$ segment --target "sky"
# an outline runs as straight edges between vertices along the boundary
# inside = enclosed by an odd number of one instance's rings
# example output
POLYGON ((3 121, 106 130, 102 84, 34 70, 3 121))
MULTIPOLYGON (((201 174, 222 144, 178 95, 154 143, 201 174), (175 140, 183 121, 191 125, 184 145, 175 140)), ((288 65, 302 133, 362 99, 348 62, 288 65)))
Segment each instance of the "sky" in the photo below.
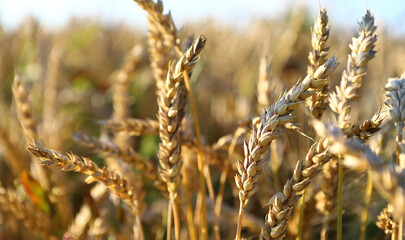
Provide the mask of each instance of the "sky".
MULTIPOLYGON (((67 24, 72 17, 96 18, 105 24, 114 24, 123 23, 139 27, 146 27, 145 12, 141 9, 131 0, 0 0, 0 23, 7 29, 14 29, 29 16, 33 16, 38 19, 43 27, 51 29, 56 29, 67 24)), ((171 10, 175 22, 178 27, 187 20, 198 20, 212 17, 224 23, 240 25, 246 24, 249 20, 261 17, 268 18, 276 18, 286 12, 289 7, 297 7, 305 4, 314 15, 319 11, 319 0, 313 0, 164 0, 165 12, 171 10)), ((405 0, 368 0, 367 5, 374 13, 378 25, 384 25, 389 33, 405 35, 405 18, 403 14, 405 10, 405 0)), ((322 0, 321 5, 327 7, 331 23, 354 28, 365 10, 365 0, 322 0)))

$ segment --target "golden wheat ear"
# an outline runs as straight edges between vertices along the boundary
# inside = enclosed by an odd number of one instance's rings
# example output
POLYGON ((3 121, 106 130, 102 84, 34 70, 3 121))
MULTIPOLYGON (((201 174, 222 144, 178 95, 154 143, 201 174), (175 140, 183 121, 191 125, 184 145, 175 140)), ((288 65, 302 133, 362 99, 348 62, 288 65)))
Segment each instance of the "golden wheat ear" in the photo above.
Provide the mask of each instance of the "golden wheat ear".
POLYGON ((308 108, 315 118, 320 119, 323 113, 327 108, 327 104, 326 100, 329 92, 328 87, 328 77, 335 69, 330 72, 326 74, 323 67, 322 69, 322 64, 327 61, 330 47, 326 45, 330 34, 330 30, 329 21, 326 9, 322 9, 319 14, 315 21, 315 23, 311 30, 312 34, 311 43, 312 47, 312 51, 310 51, 308 57, 310 64, 306 73, 311 74, 312 77, 327 80, 318 86, 317 85, 318 92, 306 102, 308 108))
POLYGON ((25 132, 28 141, 32 141, 31 142, 39 140, 37 129, 37 124, 33 114, 32 107, 32 103, 29 98, 29 94, 23 81, 22 76, 18 73, 16 73, 15 76, 12 90, 16 106, 17 114, 19 118, 21 125, 25 132))
POLYGON ((285 184, 282 191, 275 194, 268 202, 269 209, 265 219, 265 226, 262 230, 260 237, 260 239, 280 239, 285 238, 288 221, 291 215, 296 202, 301 198, 303 191, 307 188, 311 181, 318 173, 322 171, 322 166, 329 161, 332 157, 329 151, 329 141, 322 139, 313 144, 309 150, 304 161, 300 160, 296 164, 293 175, 285 184))
POLYGON ((336 92, 330 94, 330 101, 329 105, 332 111, 338 115, 338 119, 339 127, 347 131, 350 126, 350 111, 351 107, 349 102, 358 98, 357 90, 362 86, 364 77, 366 74, 367 63, 375 56, 376 51, 374 50, 377 39, 377 35, 375 34, 376 28, 374 24, 374 16, 368 9, 366 13, 363 17, 358 30, 358 36, 352 39, 352 43, 349 45, 351 52, 348 57, 347 68, 343 71, 340 85, 336 87, 336 92))

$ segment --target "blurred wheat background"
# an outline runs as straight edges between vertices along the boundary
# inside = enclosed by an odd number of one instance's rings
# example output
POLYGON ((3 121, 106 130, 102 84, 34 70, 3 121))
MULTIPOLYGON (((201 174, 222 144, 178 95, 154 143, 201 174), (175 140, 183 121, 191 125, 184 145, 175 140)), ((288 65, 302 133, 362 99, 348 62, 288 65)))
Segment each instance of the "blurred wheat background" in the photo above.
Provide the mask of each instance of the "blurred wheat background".
MULTIPOLYGON (((262 177, 255 182, 256 191, 244 208, 243 221, 238 224, 241 197, 234 178, 238 174, 237 161, 245 159, 243 140, 249 141, 251 127, 258 128, 258 118, 289 89, 306 78, 309 64, 308 53, 313 50, 311 29, 320 13, 318 2, 306 5, 290 2, 277 17, 267 17, 263 14, 233 22, 221 14, 222 2, 212 17, 186 19, 200 10, 189 4, 178 10, 172 9, 177 39, 157 38, 152 34, 160 31, 136 3, 128 0, 127 8, 122 10, 124 16, 133 11, 142 15, 125 22, 108 22, 102 17, 75 17, 60 25, 53 25, 37 16, 26 17, 22 22, 9 24, 4 16, 9 4, 1 3, 4 24, 0 22, 0 163, 0 239, 235 239, 240 224, 242 238, 251 239, 260 236, 267 240, 265 218, 268 211, 268 202, 296 172, 296 161, 305 159, 310 147, 318 137, 310 122, 311 114, 303 104, 293 113, 293 123, 275 131, 277 138, 262 155, 262 177), (166 170, 162 163, 165 153, 159 152, 159 143, 165 144, 162 131, 158 121, 164 108, 158 105, 162 89, 171 88, 165 81, 168 69, 175 68, 180 53, 186 51, 201 34, 206 37, 200 57, 198 51, 191 60, 193 69, 182 68, 190 77, 201 133, 206 184, 206 211, 207 233, 202 233, 201 181, 198 163, 198 141, 195 132, 190 97, 186 106, 178 124, 181 162, 176 166, 188 177, 161 181, 159 173, 164 176, 166 170), (48 148, 64 153, 88 157, 102 169, 106 165, 129 181, 123 185, 115 178, 114 183, 104 183, 112 192, 97 182, 97 177, 84 178, 84 174, 60 171, 60 167, 44 167, 39 164, 47 155, 43 152, 48 148), (180 205, 180 234, 170 232, 170 209, 180 205), (141 130, 131 126, 115 127, 112 120, 125 121, 129 118, 143 121, 141 130), (172 181, 179 186, 176 195, 165 184, 172 181), (115 185, 128 187, 133 194, 127 198, 127 193, 115 185), (186 216, 188 206, 192 207, 193 221, 186 216), (217 202, 222 202, 219 217, 214 209, 217 202), (174 43, 165 53, 163 47, 174 43), (142 18, 136 28, 132 23, 142 18), (154 59, 154 50, 161 59, 154 59)), ((395 227, 377 224, 379 214, 391 200, 373 188, 372 194, 367 194, 371 167, 356 168, 344 167, 341 204, 343 209, 338 209, 336 204, 325 206, 325 199, 319 196, 324 178, 338 179, 336 173, 328 173, 325 169, 312 179, 302 200, 298 200, 285 227, 285 239, 342 239, 338 232, 343 230, 343 239, 390 239, 402 239, 402 219, 390 216, 394 210, 385 210, 395 227), (341 227, 336 223, 340 211, 343 219, 341 227), (362 219, 366 210, 368 218, 362 219)), ((367 144, 386 164, 402 154, 395 145, 402 142, 395 132, 399 123, 392 120, 386 105, 385 86, 389 77, 401 77, 405 70, 405 33, 403 16, 384 22, 376 2, 369 1, 368 6, 376 19, 378 41, 373 48, 376 56, 369 62, 364 82, 357 92, 359 98, 351 102, 350 125, 360 123, 378 113, 384 121, 366 129, 367 136, 351 134, 342 128, 348 139, 368 140, 367 144)), ((330 93, 340 82, 351 50, 348 46, 357 34, 358 25, 366 9, 363 2, 359 11, 342 20, 337 2, 320 2, 329 15, 330 33, 325 47, 330 45, 328 59, 336 57, 340 63, 328 79, 330 93)), ((341 124, 329 107, 322 116, 323 123, 341 124)), ((385 5, 396 15, 399 8, 405 11, 405 3, 394 3, 385 5)), ((337 186, 325 185, 331 195, 337 200, 337 186)), ((167 14, 174 3, 164 3, 163 14, 167 14)), ((179 103, 188 90, 179 88, 179 103)), ((251 2, 265 7, 267 1, 251 2)), ((170 168, 177 168, 169 160, 170 168)), ((403 216, 405 209, 397 209, 403 216)))

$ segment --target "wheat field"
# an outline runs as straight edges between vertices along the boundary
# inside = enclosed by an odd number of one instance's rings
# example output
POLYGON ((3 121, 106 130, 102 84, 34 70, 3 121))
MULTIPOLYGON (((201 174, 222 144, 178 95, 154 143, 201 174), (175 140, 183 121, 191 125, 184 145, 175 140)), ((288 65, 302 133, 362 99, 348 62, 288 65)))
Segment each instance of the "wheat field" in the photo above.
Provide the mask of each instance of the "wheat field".
POLYGON ((372 9, 352 19, 359 22, 357 29, 336 28, 329 23, 328 9, 321 7, 313 17, 304 9, 292 10, 290 15, 278 20, 257 20, 245 28, 237 28, 207 20, 177 26, 163 1, 135 0, 133 6, 147 12, 147 31, 135 29, 123 24, 108 28, 97 21, 73 20, 59 31, 47 31, 34 19, 29 19, 16 30, 8 31, 0 27, 0 107, 2 114, 0 125, 0 239, 244 239, 403 239, 405 210, 405 73, 405 39, 394 35, 377 25, 372 9))

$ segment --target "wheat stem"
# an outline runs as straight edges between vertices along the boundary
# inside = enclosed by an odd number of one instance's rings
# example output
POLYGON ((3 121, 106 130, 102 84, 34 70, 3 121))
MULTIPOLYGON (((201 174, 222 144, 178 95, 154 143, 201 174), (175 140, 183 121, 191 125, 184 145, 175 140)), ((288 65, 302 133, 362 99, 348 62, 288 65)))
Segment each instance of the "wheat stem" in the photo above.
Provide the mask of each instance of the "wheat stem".
POLYGON ((274 186, 276 191, 277 191, 281 190, 281 186, 279 176, 279 164, 277 150, 277 140, 274 140, 274 142, 272 142, 270 146, 271 158, 271 166, 273 177, 274 186))
MULTIPOLYGON (((244 128, 240 127, 238 127, 236 131, 234 133, 232 137, 232 139, 228 149, 228 161, 225 161, 225 163, 222 169, 220 179, 220 185, 215 204, 215 208, 214 213, 217 216, 218 220, 221 214, 221 210, 223 198, 225 187, 226 180, 229 169, 229 164, 231 161, 231 157, 235 149, 239 136, 245 132, 244 128)), ((219 228, 219 224, 218 226, 214 226, 214 230, 216 235, 216 237, 220 237, 219 228)))
MULTIPOLYGON (((211 202, 211 205, 212 211, 215 211, 216 202, 214 190, 210 172, 209 165, 208 164, 204 164, 204 172, 206 176, 207 186, 208 191, 211 202)), ((219 216, 215 215, 215 212, 214 214, 214 229, 218 229, 218 231, 215 231, 214 234, 216 240, 220 240, 219 234, 219 216), (217 225, 218 227, 216 227, 217 225)))
POLYGON ((244 209, 242 201, 240 203, 238 219, 238 223, 236 233, 236 240, 240 240, 241 238, 241 232, 242 222, 244 211, 244 209))
POLYGON ((180 240, 180 230, 181 232, 180 223, 179 210, 177 209, 177 205, 173 199, 174 199, 173 197, 171 201, 170 201, 172 205, 172 209, 174 222, 175 232, 175 238, 176 240, 180 240))
POLYGON ((372 177, 372 173, 370 168, 369 168, 367 173, 367 182, 365 194, 365 204, 364 209, 362 214, 361 225, 361 229, 360 240, 365 240, 366 237, 367 221, 369 213, 369 209, 372 192, 373 186, 372 177))
POLYGON ((172 201, 169 201, 168 203, 168 207, 167 224, 167 231, 166 235, 167 234, 166 238, 167 240, 171 240, 172 238, 172 224, 173 216, 173 212, 172 205, 173 207, 172 201))
POLYGON ((343 175, 343 166, 342 159, 340 158, 338 158, 338 191, 337 210, 338 210, 337 214, 337 238, 338 240, 342 240, 342 195, 343 175))
MULTIPOLYGON (((214 213, 218 219, 220 218, 221 214, 222 203, 224 194, 226 180, 228 173, 229 162, 227 161, 223 167, 221 171, 220 180, 220 184, 215 203, 214 213)), ((220 227, 218 222, 218 225, 214 225, 214 229, 215 237, 217 238, 219 237, 220 239, 220 227)))
POLYGON ((202 148, 201 141, 201 137, 198 118, 197 111, 195 106, 194 95, 193 95, 187 71, 183 71, 184 80, 185 84, 188 91, 188 96, 190 100, 190 104, 191 106, 194 123, 195 132, 196 136, 198 152, 197 158, 198 162, 198 167, 200 178, 200 182, 201 204, 201 216, 200 227, 201 239, 207 239, 207 227, 206 204, 206 191, 204 171, 203 153, 202 148))
POLYGON ((305 202, 306 192, 304 189, 304 193, 302 195, 300 202, 299 222, 298 225, 298 232, 296 238, 296 240, 301 240, 302 238, 302 231, 304 216, 305 206, 305 202))
POLYGON ((136 225, 138 229, 138 238, 136 239, 144 240, 144 235, 143 231, 142 222, 141 218, 139 214, 138 214, 135 216, 136 220, 136 224, 134 226, 136 225))
POLYGON ((182 171, 184 184, 184 188, 186 203, 186 216, 188 227, 189 232, 189 236, 191 240, 195 240, 197 237, 193 219, 194 219, 193 209, 192 206, 191 202, 190 185, 189 179, 185 166, 183 166, 182 171))

